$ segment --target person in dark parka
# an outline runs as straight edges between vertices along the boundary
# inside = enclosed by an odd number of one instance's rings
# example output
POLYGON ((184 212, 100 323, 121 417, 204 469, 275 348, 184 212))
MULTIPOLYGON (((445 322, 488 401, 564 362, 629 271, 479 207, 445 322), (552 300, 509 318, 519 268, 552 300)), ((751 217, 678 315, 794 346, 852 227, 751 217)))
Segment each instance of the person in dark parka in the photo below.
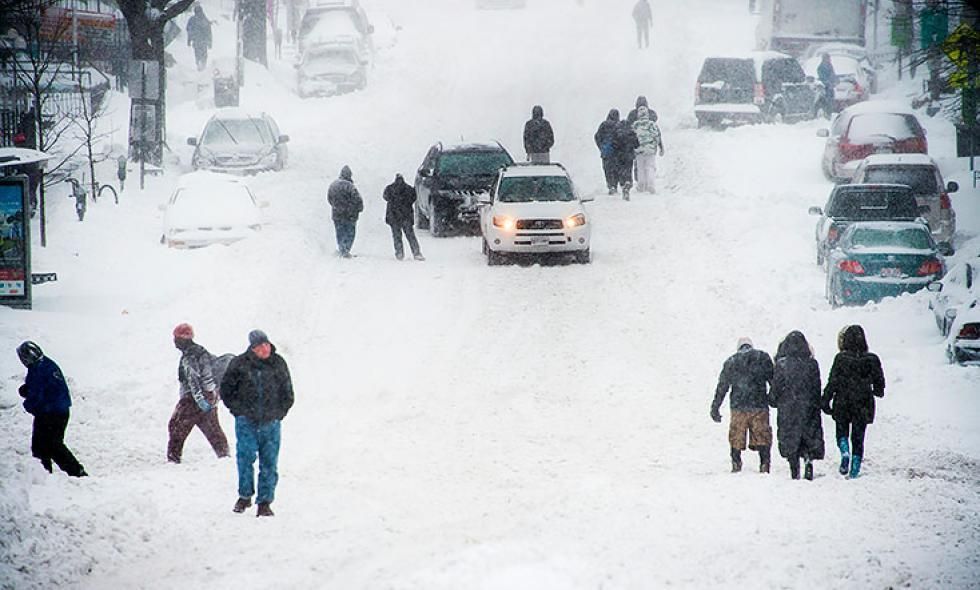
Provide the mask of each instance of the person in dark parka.
POLYGON ((869 351, 864 330, 860 325, 849 325, 838 336, 839 353, 835 357, 822 398, 823 411, 833 417, 836 425, 836 440, 841 453, 840 473, 853 479, 858 477, 864 455, 864 442, 867 426, 875 421, 875 397, 883 398, 885 391, 885 379, 879 357, 869 351))
POLYGON ((346 259, 351 257, 351 250, 356 234, 356 225, 359 215, 363 210, 363 201, 352 179, 352 170, 346 165, 341 170, 340 177, 331 184, 328 190, 327 199, 332 208, 332 218, 334 222, 339 254, 346 259))
POLYGON ((613 138, 615 134, 616 126, 620 119, 620 112, 616 109, 611 109, 608 114, 606 119, 599 126, 597 131, 594 136, 594 140, 600 152, 603 170, 609 195, 615 194, 617 189, 617 184, 615 166, 613 158, 613 138))
POLYGON ((535 163, 550 163, 550 151, 554 144, 554 134, 550 123, 544 117, 543 107, 537 105, 532 108, 532 118, 526 122, 523 136, 525 149, 528 161, 535 163))
POLYGON ((637 97, 635 103, 635 107, 628 113, 627 119, 631 125, 636 122, 639 117, 639 111, 640 107, 646 107, 652 111, 649 105, 648 100, 645 96, 641 95, 637 97))
POLYGON ((823 459, 825 452, 821 419, 821 380, 819 366, 804 335, 798 331, 792 331, 780 345, 775 364, 773 381, 769 396, 769 404, 777 410, 777 437, 780 455, 788 461, 792 479, 800 479, 800 458, 804 460, 804 479, 813 480, 813 460, 823 459))
POLYGON ((612 142, 612 157, 617 185, 622 186, 622 196, 624 200, 630 200, 630 192, 633 182, 635 151, 640 145, 636 132, 628 121, 622 120, 616 124, 612 142))
POLYGON ((277 467, 281 436, 281 422, 294 403, 294 394, 288 366, 262 330, 254 330, 248 334, 249 349, 231 361, 220 385, 221 399, 235 418, 236 450, 239 481, 238 486, 239 497, 233 509, 237 514, 245 511, 251 504, 251 499, 255 491, 254 464, 257 454, 259 461, 258 490, 256 501, 258 505, 257 516, 274 516, 271 508, 278 479, 277 467))
POLYGON ((53 463, 70 476, 77 477, 88 476, 83 467, 64 443, 64 436, 70 417, 71 397, 65 378, 58 365, 44 354, 40 347, 34 342, 25 341, 17 349, 18 357, 27 369, 25 381, 18 391, 24 399, 23 408, 34 417, 31 447, 32 455, 40 460, 44 468, 51 474, 53 463))
POLYGON ((211 23, 205 14, 202 7, 199 4, 194 6, 194 13, 188 21, 186 28, 187 42, 188 46, 193 46, 194 53, 198 71, 203 71, 206 66, 208 50, 212 47, 212 30, 211 23))
POLYGON ((711 419, 718 423, 722 421, 720 409, 726 395, 731 390, 730 403, 731 416, 729 430, 729 441, 731 449, 732 472, 739 472, 742 467, 741 451, 746 450, 746 435, 748 435, 748 448, 758 451, 760 458, 760 472, 769 473, 770 469, 772 434, 769 418, 768 388, 773 380, 773 365, 770 356, 763 351, 754 349, 751 340, 743 337, 738 340, 736 353, 727 359, 720 374, 710 412, 711 419))
POLYGON ((414 229, 414 204, 417 199, 417 194, 414 188, 405 182, 403 175, 399 173, 395 178, 394 182, 386 187, 383 194, 383 199, 387 202, 385 221, 390 226, 392 233, 396 258, 401 261, 404 257, 404 250, 402 238, 403 233, 408 241, 415 260, 424 261, 414 229))

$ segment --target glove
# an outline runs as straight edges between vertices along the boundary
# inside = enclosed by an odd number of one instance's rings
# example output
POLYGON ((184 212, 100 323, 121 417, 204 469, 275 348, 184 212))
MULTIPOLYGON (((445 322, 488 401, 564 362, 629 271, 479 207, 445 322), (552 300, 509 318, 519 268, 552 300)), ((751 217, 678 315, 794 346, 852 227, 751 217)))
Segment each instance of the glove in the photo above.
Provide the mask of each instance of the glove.
POLYGON ((710 417, 714 422, 719 423, 722 421, 722 417, 718 408, 711 408, 710 417))
POLYGON ((206 400, 206 399, 202 399, 196 402, 198 406, 201 411, 206 413, 211 411, 215 407, 206 400))
POLYGON ((18 390, 19 394, 22 398, 26 398, 28 394, 28 389, 26 383, 20 386, 18 390))

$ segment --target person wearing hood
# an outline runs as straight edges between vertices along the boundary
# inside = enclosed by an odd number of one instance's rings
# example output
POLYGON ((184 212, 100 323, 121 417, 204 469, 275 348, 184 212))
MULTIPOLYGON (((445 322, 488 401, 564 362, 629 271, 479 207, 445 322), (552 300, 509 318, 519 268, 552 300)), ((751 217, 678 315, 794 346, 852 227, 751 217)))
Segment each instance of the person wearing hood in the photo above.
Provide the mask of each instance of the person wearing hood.
POLYGON ((834 418, 836 429, 836 441, 841 453, 840 474, 852 479, 858 477, 865 454, 864 443, 867 426, 875 421, 875 397, 882 398, 885 392, 885 379, 879 357, 869 351, 864 330, 860 325, 850 325, 843 329, 838 338, 839 353, 835 357, 822 398, 822 410, 834 418))
POLYGON ((345 258, 351 258, 351 250, 356 234, 356 225, 359 215, 363 210, 363 201, 356 187, 353 182, 351 169, 345 165, 340 172, 340 177, 331 184, 328 190, 327 200, 332 208, 332 218, 334 223, 339 255, 345 258))
POLYGON ((791 479, 800 479, 800 460, 804 460, 804 479, 813 480, 813 461, 823 459, 825 451, 821 418, 821 382, 819 366, 804 335, 797 330, 787 335, 779 347, 769 399, 770 405, 777 410, 777 438, 780 455, 789 462, 791 479))
POLYGON ((402 238, 403 233, 408 241, 415 260, 424 261, 414 229, 414 205, 417 199, 417 194, 414 188, 405 182, 403 175, 399 173, 395 178, 394 182, 386 187, 383 194, 383 199, 387 202, 385 220, 391 229, 393 238, 396 259, 403 260, 404 256, 404 250, 402 238))
POLYGON ((257 505, 257 516, 274 516, 271 508, 278 479, 277 467, 281 436, 281 422, 294 403, 294 395, 290 374, 285 360, 280 356, 263 331, 254 330, 248 334, 249 346, 245 352, 232 360, 221 382, 221 399, 235 418, 236 450, 238 473, 238 499, 233 508, 234 512, 241 513, 251 506, 255 488, 254 465, 257 455, 259 462, 257 505))
POLYGON ((608 114, 606 119, 599 126, 597 131, 594 136, 594 140, 600 152, 603 170, 609 195, 616 194, 618 184, 615 166, 613 158, 613 139, 615 135, 616 127, 620 119, 620 112, 616 109, 611 109, 608 114))
POLYGON ((637 136, 640 145, 635 149, 636 157, 636 174, 638 189, 641 192, 655 193, 656 157, 663 156, 664 152, 661 131, 656 122, 657 118, 656 113, 651 111, 645 106, 639 106, 638 111, 638 118, 633 124, 633 128, 637 136))
POLYGON ((615 126, 612 142, 612 156, 615 180, 617 185, 622 187, 622 199, 630 201, 630 191, 632 187, 636 150, 640 145, 637 135, 629 121, 621 120, 615 126))
POLYGON ((727 393, 731 390, 730 403, 731 416, 729 430, 729 440, 731 451, 732 472, 740 472, 742 467, 741 451, 746 450, 746 434, 749 440, 748 448, 758 451, 760 458, 760 473, 770 473, 770 450, 772 442, 772 434, 769 418, 768 386, 772 383, 774 367, 770 356, 763 351, 754 349, 751 340, 743 337, 737 341, 737 352, 726 360, 720 374, 710 412, 711 419, 719 424, 722 420, 720 408, 727 393))
POLYGON ((544 117, 543 107, 537 105, 532 108, 532 118, 526 122, 524 129, 524 144, 528 161, 537 164, 546 164, 550 162, 550 151, 554 144, 554 135, 551 125, 544 117))
POLYGON ((202 7, 198 3, 194 8, 194 13, 187 22, 186 33, 188 46, 192 46, 194 51, 196 63, 198 71, 202 71, 206 68, 208 51, 212 45, 212 29, 210 20, 207 18, 202 7))
POLYGON ((631 125, 635 123, 638 118, 639 110, 642 107, 646 107, 655 113, 650 107, 648 100, 644 95, 639 95, 635 102, 635 106, 628 114, 627 119, 631 125))
POLYGON ((218 386, 222 375, 215 372, 216 357, 201 345, 194 342, 194 332, 192 326, 186 323, 181 323, 173 331, 174 347, 182 353, 178 367, 178 379, 180 386, 180 396, 168 425, 169 436, 167 450, 167 461, 180 464, 182 457, 182 451, 186 438, 194 427, 199 428, 211 446, 218 458, 229 457, 229 444, 218 419, 217 402, 219 397, 218 386))
POLYGON ((32 455, 40 460, 44 469, 51 473, 53 463, 70 476, 77 477, 87 476, 87 472, 64 443, 65 432, 70 418, 71 397, 65 378, 58 365, 44 354, 40 347, 32 341, 25 341, 16 348, 19 359, 27 369, 25 383, 19 387, 20 396, 24 398, 23 408, 34 417, 31 446, 32 455))

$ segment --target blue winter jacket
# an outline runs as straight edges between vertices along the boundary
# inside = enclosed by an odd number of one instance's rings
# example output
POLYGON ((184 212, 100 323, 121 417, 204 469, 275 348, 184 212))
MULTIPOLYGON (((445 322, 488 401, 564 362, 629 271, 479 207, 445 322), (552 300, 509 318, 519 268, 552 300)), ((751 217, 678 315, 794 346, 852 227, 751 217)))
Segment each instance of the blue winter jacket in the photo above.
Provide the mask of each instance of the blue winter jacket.
POLYGON ((56 363, 46 356, 29 368, 25 379, 26 395, 23 405, 25 410, 32 415, 51 414, 68 415, 71 402, 69 391, 66 381, 60 369, 56 363))

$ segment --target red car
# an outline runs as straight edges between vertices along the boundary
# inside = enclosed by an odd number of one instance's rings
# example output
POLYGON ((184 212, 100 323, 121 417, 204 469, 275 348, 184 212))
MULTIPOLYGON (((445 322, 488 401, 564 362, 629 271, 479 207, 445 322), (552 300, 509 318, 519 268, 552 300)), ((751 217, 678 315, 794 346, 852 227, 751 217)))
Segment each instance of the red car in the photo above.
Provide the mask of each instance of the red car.
POLYGON ((830 130, 822 129, 817 132, 818 136, 827 138, 822 163, 823 173, 836 183, 851 180, 859 163, 869 155, 883 153, 928 153, 926 132, 910 108, 905 105, 874 101, 857 104, 844 110, 833 120, 830 130))

